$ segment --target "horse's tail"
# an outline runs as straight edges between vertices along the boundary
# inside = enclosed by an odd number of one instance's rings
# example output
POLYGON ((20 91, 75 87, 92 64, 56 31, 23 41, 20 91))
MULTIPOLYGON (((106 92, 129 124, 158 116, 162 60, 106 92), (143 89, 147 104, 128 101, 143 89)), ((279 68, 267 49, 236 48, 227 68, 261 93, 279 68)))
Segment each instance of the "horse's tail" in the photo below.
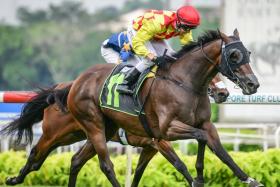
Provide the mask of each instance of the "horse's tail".
POLYGON ((53 98, 52 96, 52 102, 55 102, 62 112, 66 113, 67 111, 68 113, 67 104, 67 99, 70 89, 72 85, 73 84, 71 84, 66 87, 61 89, 58 89, 54 90, 53 95, 52 93, 53 98))
POLYGON ((55 86, 48 89, 40 89, 40 91, 38 91, 36 96, 34 96, 31 100, 24 104, 22 111, 19 117, 10 123, 0 131, 1 134, 12 135, 16 135, 17 137, 15 143, 18 144, 20 143, 24 135, 26 144, 31 143, 32 143, 33 138, 33 134, 32 127, 35 123, 39 122, 43 119, 44 111, 45 108, 54 103, 54 94, 55 86))

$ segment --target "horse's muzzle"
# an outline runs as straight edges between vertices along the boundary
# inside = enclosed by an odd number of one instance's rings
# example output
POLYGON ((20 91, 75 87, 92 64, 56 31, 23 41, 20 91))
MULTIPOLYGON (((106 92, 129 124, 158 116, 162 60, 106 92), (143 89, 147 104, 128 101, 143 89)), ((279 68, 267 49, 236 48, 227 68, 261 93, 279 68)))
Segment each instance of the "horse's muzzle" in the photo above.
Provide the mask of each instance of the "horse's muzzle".
POLYGON ((222 103, 226 101, 229 95, 229 93, 226 89, 225 91, 221 91, 213 94, 213 97, 215 101, 215 103, 222 103))
POLYGON ((260 85, 257 78, 254 74, 249 74, 245 76, 240 78, 239 80, 242 82, 240 82, 240 86, 242 89, 242 93, 245 95, 250 95, 256 93, 258 88, 259 88, 260 85))

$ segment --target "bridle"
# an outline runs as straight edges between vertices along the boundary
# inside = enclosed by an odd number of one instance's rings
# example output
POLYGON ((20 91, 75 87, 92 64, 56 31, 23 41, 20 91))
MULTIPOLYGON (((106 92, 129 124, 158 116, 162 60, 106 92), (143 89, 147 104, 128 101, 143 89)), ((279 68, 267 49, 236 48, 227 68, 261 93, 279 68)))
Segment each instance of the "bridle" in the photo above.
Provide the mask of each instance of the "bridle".
POLYGON ((239 67, 243 64, 250 62, 243 59, 243 54, 241 51, 243 51, 247 49, 245 48, 240 40, 236 40, 227 44, 226 45, 220 33, 221 42, 220 53, 221 63, 217 65, 217 63, 212 60, 212 59, 208 57, 204 50, 203 45, 204 44, 200 43, 200 49, 205 59, 211 64, 220 72, 225 76, 232 81, 238 86, 239 86, 241 82, 237 75, 234 73, 234 69, 238 68, 239 67), (234 64, 230 63, 229 55, 228 54, 231 49, 231 48, 239 50, 242 55, 242 58, 238 64, 234 64), (234 46, 238 46, 235 48, 234 47, 234 46), (238 49, 241 48, 241 50, 238 49))

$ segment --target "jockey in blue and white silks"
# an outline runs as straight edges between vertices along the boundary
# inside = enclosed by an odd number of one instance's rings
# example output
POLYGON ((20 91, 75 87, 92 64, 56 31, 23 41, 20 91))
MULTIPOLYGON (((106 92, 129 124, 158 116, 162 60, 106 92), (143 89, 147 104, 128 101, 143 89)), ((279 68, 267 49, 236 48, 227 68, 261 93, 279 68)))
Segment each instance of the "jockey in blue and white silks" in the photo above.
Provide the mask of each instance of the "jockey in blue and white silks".
POLYGON ((117 64, 122 62, 126 62, 131 58, 133 57, 133 53, 130 45, 129 42, 126 32, 122 32, 111 35, 111 37, 103 42, 101 48, 101 54, 108 64, 109 63, 115 63, 117 64))

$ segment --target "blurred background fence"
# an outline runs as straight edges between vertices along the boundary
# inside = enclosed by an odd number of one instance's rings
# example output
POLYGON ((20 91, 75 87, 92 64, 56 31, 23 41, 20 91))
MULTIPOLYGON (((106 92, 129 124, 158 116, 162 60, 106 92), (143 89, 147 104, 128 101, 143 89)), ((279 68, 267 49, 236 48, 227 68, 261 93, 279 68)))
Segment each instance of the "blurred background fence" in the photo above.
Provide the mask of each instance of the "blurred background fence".
MULTIPOLYGON (((230 145, 234 151, 240 151, 240 146, 249 145, 254 145, 246 151, 254 150, 254 147, 265 151, 269 148, 279 148, 280 140, 280 124, 276 122, 274 123, 228 123, 217 122, 216 124, 222 143, 230 145)), ((15 103, 24 101, 24 99, 28 99, 28 92, 25 96, 22 92, 6 92, 6 98, 5 96, 5 92, 0 92, 0 115, 0 129, 13 120, 17 118, 20 114, 23 103, 15 103)), ((223 105, 230 104, 237 104, 242 106, 250 104, 259 105, 280 105, 280 100, 274 99, 280 97, 279 95, 274 95, 268 94, 247 96, 232 94, 223 105), (251 99, 254 97, 263 99, 251 99)), ((33 126, 34 140, 32 144, 25 147, 20 146, 14 147, 13 141, 14 137, 12 136, 5 136, 1 138, 1 151, 6 151, 11 148, 20 150, 25 148, 28 154, 32 146, 36 144, 42 134, 42 125, 41 122, 33 126)), ((196 140, 182 140, 174 142, 174 145, 178 144, 180 151, 186 154, 194 152, 194 150, 189 151, 192 144, 196 144, 196 140)), ((85 142, 83 141, 67 146, 59 147, 57 150, 58 153, 72 151, 70 152, 75 152, 79 150, 85 142)), ((119 154, 125 154, 124 146, 118 143, 110 142, 108 144, 110 151, 119 154)), ((213 115, 219 115, 218 111, 217 113, 213 113, 213 115)), ((218 119, 216 116, 214 119, 218 119)), ((212 98, 211 101, 213 103, 212 98)))

